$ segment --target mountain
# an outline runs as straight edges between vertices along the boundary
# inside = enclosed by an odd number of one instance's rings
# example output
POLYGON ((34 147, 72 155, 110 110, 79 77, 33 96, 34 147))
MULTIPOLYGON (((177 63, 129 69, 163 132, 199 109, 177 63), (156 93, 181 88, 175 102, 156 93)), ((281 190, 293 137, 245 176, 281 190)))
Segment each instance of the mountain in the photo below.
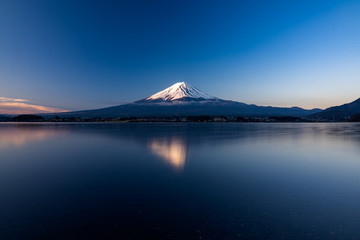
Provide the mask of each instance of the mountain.
POLYGON ((183 116, 198 116, 202 115, 221 116, 240 116, 255 117, 278 116, 294 116, 298 117, 305 116, 322 111, 319 109, 307 110, 296 107, 290 108, 270 107, 251 105, 239 102, 226 100, 211 96, 184 82, 179 82, 151 96, 137 101, 133 103, 100 109, 55 114, 62 117, 75 117, 92 118, 107 117, 111 118, 126 117, 160 117, 183 116))
POLYGON ((344 104, 340 106, 337 106, 328 108, 321 112, 310 115, 309 118, 317 120, 334 121, 340 121, 349 120, 352 116, 357 114, 360 113, 360 98, 350 103, 344 104))

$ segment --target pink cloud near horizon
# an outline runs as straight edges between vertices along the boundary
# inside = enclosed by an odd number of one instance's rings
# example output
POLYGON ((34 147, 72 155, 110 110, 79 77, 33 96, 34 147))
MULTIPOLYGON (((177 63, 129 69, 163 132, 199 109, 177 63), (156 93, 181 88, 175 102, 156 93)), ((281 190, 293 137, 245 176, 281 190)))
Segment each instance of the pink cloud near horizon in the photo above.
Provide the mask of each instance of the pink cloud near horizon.
POLYGON ((29 100, 24 99, 14 98, 0 97, 0 114, 7 114, 11 115, 20 114, 28 114, 45 113, 66 112, 66 110, 55 108, 37 105, 32 104, 28 104, 29 100))

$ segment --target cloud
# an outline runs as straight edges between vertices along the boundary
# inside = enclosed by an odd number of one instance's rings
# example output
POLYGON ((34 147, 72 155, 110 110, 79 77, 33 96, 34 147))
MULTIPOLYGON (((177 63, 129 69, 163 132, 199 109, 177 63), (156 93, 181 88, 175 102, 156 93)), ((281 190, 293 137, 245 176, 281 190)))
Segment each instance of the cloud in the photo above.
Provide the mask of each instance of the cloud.
POLYGON ((65 112, 67 111, 61 109, 43 106, 26 103, 30 100, 14 98, 0 97, 0 114, 8 114, 12 115, 19 114, 27 114, 46 113, 61 112, 65 112))
POLYGON ((30 100, 22 99, 10 98, 4 97, 0 97, 0 102, 27 102, 30 100))

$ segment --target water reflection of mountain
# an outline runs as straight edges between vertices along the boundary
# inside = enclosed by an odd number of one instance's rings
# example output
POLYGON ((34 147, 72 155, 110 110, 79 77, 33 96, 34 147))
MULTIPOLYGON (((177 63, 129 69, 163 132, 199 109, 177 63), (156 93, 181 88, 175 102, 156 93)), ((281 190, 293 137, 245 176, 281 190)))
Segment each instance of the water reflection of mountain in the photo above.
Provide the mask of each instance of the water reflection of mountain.
POLYGON ((213 124, 209 123, 205 124, 161 123, 145 123, 93 124, 61 124, 57 127, 61 129, 66 129, 73 133, 77 134, 96 135, 100 136, 128 142, 134 142, 143 146, 145 150, 150 152, 161 159, 175 170, 181 172, 185 166, 189 154, 192 148, 199 147, 206 144, 215 144, 219 142, 232 141, 246 136, 243 130, 235 131, 242 125, 213 124))
POLYGON ((151 151, 155 154, 160 157, 173 167, 176 170, 180 171, 184 168, 186 160, 187 154, 187 146, 185 142, 181 138, 159 139, 153 138, 155 139, 150 140, 148 146, 151 151))
POLYGON ((272 127, 266 124, 261 125, 247 124, 243 124, 193 123, 189 124, 179 123, 124 123, 92 124, 69 124, 59 125, 58 127, 70 130, 71 133, 86 134, 90 136, 97 135, 115 139, 114 141, 119 140, 129 142, 134 142, 143 146, 145 149, 161 159, 175 170, 181 172, 184 168, 191 149, 198 148, 204 145, 216 145, 220 143, 245 140, 260 134, 264 135, 267 131, 270 136, 273 132, 272 127))
POLYGON ((253 142, 256 137, 264 141, 272 141, 274 137, 288 141, 292 139, 306 136, 308 138, 317 138, 322 135, 329 135, 334 138, 342 141, 345 139, 360 142, 360 124, 318 124, 314 123, 310 124, 294 123, 269 124, 263 123, 259 124, 253 123, 228 123, 224 124, 218 123, 113 123, 66 124, 62 123, 60 124, 0 124, 0 148, 11 146, 20 146, 28 142, 35 141, 40 141, 50 137, 55 137, 60 134, 68 132, 72 134, 77 134, 93 136, 100 136, 128 142, 134 142, 143 146, 145 151, 149 151, 163 160, 175 169, 180 171, 184 168, 187 158, 191 152, 191 149, 198 148, 204 145, 214 145, 235 142, 239 143, 248 141, 253 142))

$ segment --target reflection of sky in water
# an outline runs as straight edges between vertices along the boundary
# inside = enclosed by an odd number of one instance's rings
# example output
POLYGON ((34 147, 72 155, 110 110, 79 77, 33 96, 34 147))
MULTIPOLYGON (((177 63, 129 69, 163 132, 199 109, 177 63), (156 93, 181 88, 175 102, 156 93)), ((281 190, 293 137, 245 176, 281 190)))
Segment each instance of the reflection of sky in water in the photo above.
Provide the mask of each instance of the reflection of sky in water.
POLYGON ((247 239, 357 239, 360 234, 360 191, 358 185, 360 181, 360 124, 143 124, 110 124, 8 125, 0 124, 0 142, 1 150, 0 173, 0 239, 70 239, 124 239, 161 239, 175 236, 181 239, 233 239, 239 238, 247 239))
POLYGON ((181 171, 184 167, 186 161, 187 151, 186 145, 184 141, 184 140, 175 137, 174 138, 164 139, 150 139, 148 145, 151 151, 164 160, 169 164, 175 169, 181 171))
POLYGON ((44 128, 36 126, 28 126, 24 125, 5 127, 3 124, 0 128, 0 150, 9 147, 20 147, 30 142, 41 141, 51 137, 54 137, 65 132, 64 130, 60 131, 53 128, 44 128))

